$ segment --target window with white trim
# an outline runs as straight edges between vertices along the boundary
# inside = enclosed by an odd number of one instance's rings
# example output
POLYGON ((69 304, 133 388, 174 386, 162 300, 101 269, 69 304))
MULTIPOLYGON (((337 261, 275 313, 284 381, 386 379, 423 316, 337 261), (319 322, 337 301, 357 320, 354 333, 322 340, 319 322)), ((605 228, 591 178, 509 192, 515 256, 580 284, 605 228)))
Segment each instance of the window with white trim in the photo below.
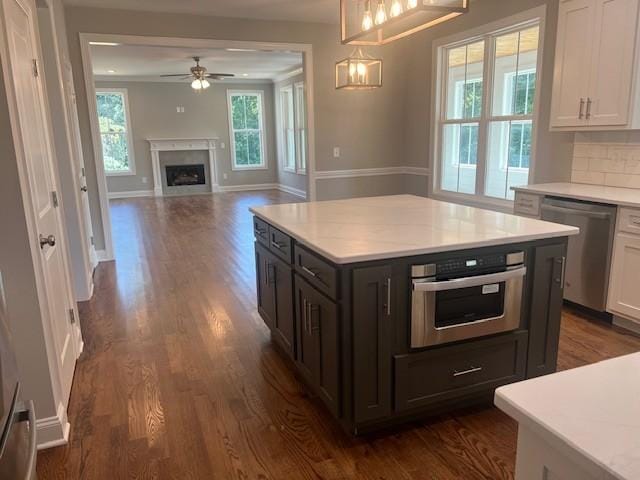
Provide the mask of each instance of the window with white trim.
POLYGON ((281 129, 283 153, 283 168, 288 171, 295 172, 296 168, 296 140, 295 117, 294 96, 292 86, 288 85, 280 89, 281 113, 281 120, 282 124, 281 129))
POLYGON ((474 35, 472 39, 440 47, 439 84, 436 101, 440 108, 436 119, 438 140, 435 156, 438 173, 436 188, 440 194, 465 194, 492 199, 513 200, 512 186, 525 185, 529 182, 529 171, 533 163, 536 95, 538 83, 537 67, 540 63, 538 46, 540 33, 539 18, 482 35, 474 35))
POLYGON ((304 173, 306 169, 307 143, 306 116, 306 99, 304 82, 299 82, 294 85, 295 108, 296 148, 296 155, 297 169, 298 173, 304 173))
POLYGON ((127 89, 97 89, 96 94, 96 100, 103 160, 105 175, 135 175, 135 166, 133 152, 133 139, 130 124, 130 119, 127 89))
POLYGON ((233 170, 262 169, 266 168, 266 164, 264 143, 265 139, 264 128, 264 114, 263 93, 259 91, 234 91, 228 90, 228 97, 232 166, 233 170))

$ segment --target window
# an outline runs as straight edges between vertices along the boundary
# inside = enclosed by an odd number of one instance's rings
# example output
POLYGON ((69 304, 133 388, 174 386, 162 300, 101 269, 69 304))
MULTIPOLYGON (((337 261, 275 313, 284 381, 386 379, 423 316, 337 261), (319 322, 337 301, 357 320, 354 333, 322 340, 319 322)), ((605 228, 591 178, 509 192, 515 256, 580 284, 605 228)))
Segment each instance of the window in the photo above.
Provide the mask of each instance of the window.
POLYGON ((284 169, 290 171, 295 172, 296 168, 296 136, 295 121, 294 98, 292 86, 287 86, 280 89, 282 130, 283 162, 284 169))
POLYGON ((279 139, 283 168, 287 171, 299 173, 304 173, 306 169, 307 145, 306 116, 306 107, 305 88, 303 82, 299 82, 292 85, 288 85, 281 87, 279 91, 280 101, 280 116, 279 139))
POLYGON ((297 168, 298 172, 303 173, 306 171, 307 139, 306 122, 306 106, 305 87, 303 82, 299 82, 294 85, 295 98, 296 138, 296 153, 297 168))
POLYGON ((537 90, 539 57, 538 47, 540 31, 539 19, 482 35, 475 35, 472 40, 458 42, 440 47, 439 75, 442 80, 436 98, 439 109, 436 120, 438 143, 435 155, 438 171, 436 190, 440 193, 462 193, 490 199, 513 199, 512 186, 525 185, 529 180, 529 170, 533 162, 535 99, 537 90))
POLYGON ((233 170, 248 169, 261 169, 266 168, 264 141, 263 92, 246 91, 228 91, 228 103, 233 166, 233 170))
POLYGON ((97 107, 104 167, 106 175, 135 175, 135 168, 133 153, 133 143, 131 130, 127 91, 126 89, 101 89, 96 92, 97 107))

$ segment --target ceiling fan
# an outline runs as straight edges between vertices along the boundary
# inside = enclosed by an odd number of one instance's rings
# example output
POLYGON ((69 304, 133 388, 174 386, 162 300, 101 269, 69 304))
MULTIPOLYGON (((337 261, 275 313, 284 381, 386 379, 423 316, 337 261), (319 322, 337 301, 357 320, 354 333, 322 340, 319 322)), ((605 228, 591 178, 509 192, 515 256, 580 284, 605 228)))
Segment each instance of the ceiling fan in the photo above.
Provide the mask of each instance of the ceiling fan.
POLYGON ((200 57, 196 56, 192 57, 196 64, 196 65, 190 68, 190 73, 186 74, 169 74, 161 75, 161 77, 183 77, 180 79, 193 79, 191 86, 194 90, 198 91, 209 88, 210 82, 206 79, 220 80, 235 76, 234 74, 222 73, 208 73, 206 68, 200 65, 200 57))

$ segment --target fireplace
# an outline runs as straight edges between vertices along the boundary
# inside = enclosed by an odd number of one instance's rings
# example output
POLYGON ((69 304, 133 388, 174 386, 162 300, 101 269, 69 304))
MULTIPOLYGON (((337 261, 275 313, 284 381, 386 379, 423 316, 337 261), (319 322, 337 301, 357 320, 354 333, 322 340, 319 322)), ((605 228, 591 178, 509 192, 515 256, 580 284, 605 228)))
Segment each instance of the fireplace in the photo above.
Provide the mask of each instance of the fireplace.
POLYGON ((206 185, 205 168, 204 164, 197 164, 195 165, 165 165, 167 185, 169 187, 175 187, 199 185, 206 185))

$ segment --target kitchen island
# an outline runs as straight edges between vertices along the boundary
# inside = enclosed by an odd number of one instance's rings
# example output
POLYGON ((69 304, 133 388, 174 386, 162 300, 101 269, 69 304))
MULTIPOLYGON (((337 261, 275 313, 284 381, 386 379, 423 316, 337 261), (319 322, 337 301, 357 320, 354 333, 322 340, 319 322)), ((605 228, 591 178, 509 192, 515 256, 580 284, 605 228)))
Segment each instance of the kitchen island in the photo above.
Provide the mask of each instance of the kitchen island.
POLYGON ((358 434, 405 422, 444 410, 482 402, 490 403, 495 387, 555 371, 556 364, 567 237, 579 233, 577 228, 408 195, 251 207, 254 219, 258 311, 271 331, 274 343, 289 357, 298 374, 348 432, 358 434))

